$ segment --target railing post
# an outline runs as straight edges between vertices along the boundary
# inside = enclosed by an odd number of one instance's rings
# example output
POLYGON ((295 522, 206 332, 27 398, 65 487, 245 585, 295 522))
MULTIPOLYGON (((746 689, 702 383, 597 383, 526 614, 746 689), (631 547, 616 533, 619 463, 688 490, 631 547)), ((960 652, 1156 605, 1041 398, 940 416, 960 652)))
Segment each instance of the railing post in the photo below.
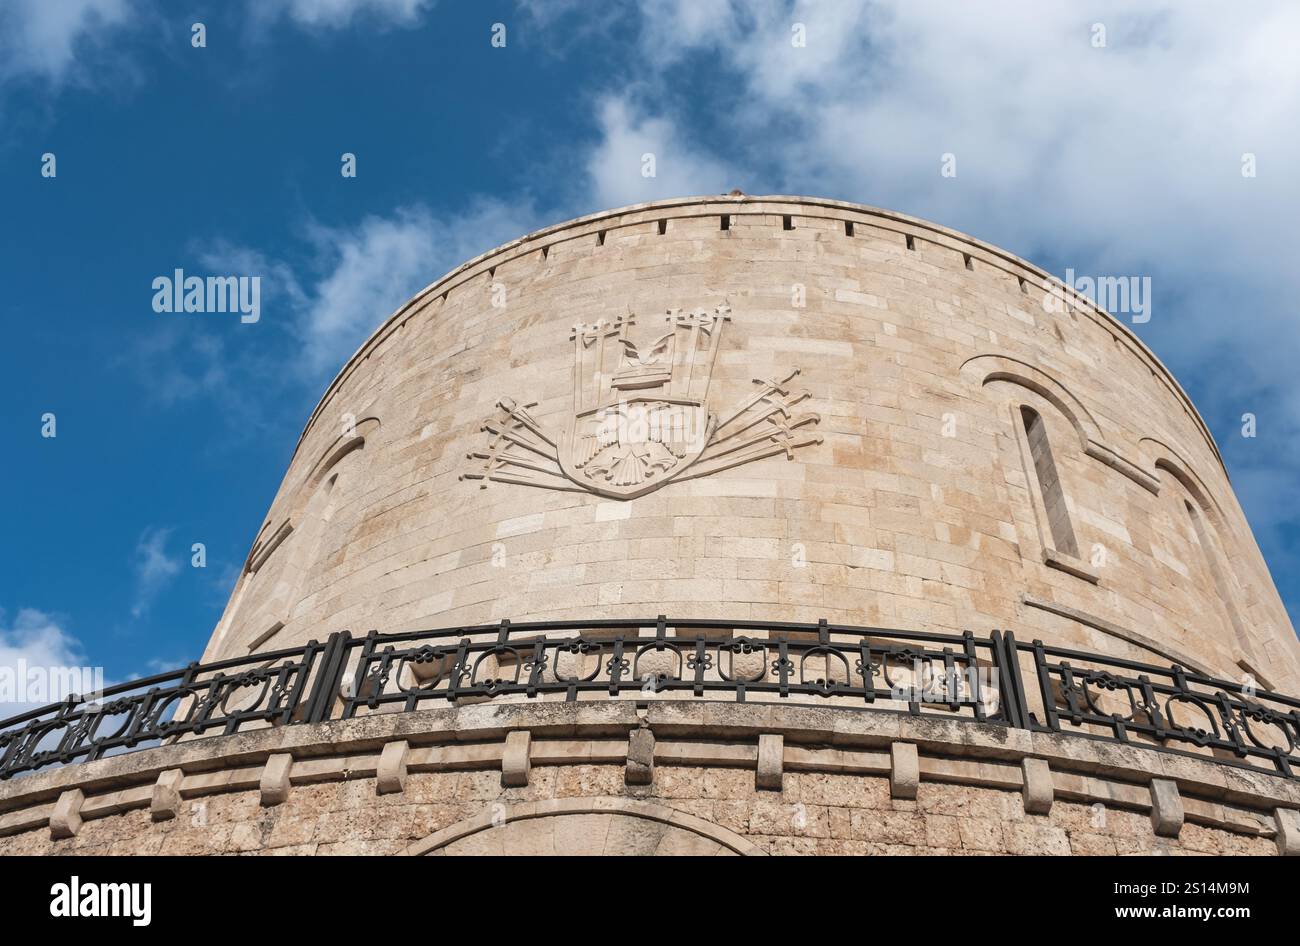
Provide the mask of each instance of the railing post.
MULTIPOLYGON (((695 697, 702 697, 704 693, 704 677, 706 661, 706 640, 701 632, 697 632, 694 656, 694 683, 693 692, 695 697)), ((719 647, 717 654, 719 665, 722 660, 722 651, 719 647)))
POLYGON ((861 674, 863 682, 865 703, 870 704, 875 702, 875 687, 874 674, 872 666, 871 650, 868 640, 865 636, 859 639, 859 658, 862 669, 861 674))
POLYGON ((789 672, 792 666, 789 657, 788 637, 783 633, 778 635, 778 659, 776 663, 779 682, 779 696, 783 699, 789 697, 789 672))
POLYGON ((351 638, 350 631, 333 632, 327 640, 319 660, 316 679, 309 697, 304 721, 310 723, 322 722, 329 718, 341 681, 346 662, 346 655, 351 638))
POLYGON ((624 635, 620 634, 614 637, 612 655, 607 664, 609 679, 608 691, 610 696, 618 696, 620 692, 620 687, 624 670, 624 660, 625 646, 624 635))
POLYGON ((965 630, 963 634, 963 646, 966 688, 970 692, 974 715, 977 721, 984 721, 986 717, 983 702, 983 694, 979 679, 978 655, 975 646, 973 633, 969 630, 965 630))
MULTIPOLYGON (((1054 732, 1061 731, 1060 723, 1053 692, 1044 643, 1036 638, 1033 643, 1033 650, 1036 672, 1039 685, 1046 725, 1054 732)), ((1063 678, 1062 685, 1066 683, 1063 678)))
POLYGON ((955 666, 952 649, 946 645, 943 649, 944 667, 944 684, 948 701, 949 711, 955 713, 959 710, 959 705, 956 681, 955 666))
MULTIPOLYGON (((535 698, 544 678, 544 671, 547 665, 547 640, 543 638, 535 641, 526 693, 529 699, 535 698)), ((553 671, 558 669, 559 649, 554 650, 554 658, 556 666, 553 671)))
POLYGON ((1019 653, 1012 631, 1007 631, 1004 635, 995 629, 992 634, 993 651, 999 668, 1001 698, 1009 725, 1014 728, 1029 729, 1027 706, 1019 665, 1019 653))
POLYGON ((177 728, 183 729, 182 710, 187 716, 194 705, 194 694, 178 699, 171 719, 165 724, 161 718, 162 712, 173 697, 188 690, 193 684, 201 665, 196 661, 191 661, 185 668, 181 678, 172 692, 168 693, 155 687, 146 692, 139 716, 133 719, 127 733, 129 747, 144 739, 163 738, 171 734, 167 729, 169 723, 175 723, 177 728), (141 726, 149 723, 149 731, 142 731, 141 726), (161 695, 163 702, 161 706, 155 705, 161 695))
POLYGON ((313 638, 303 648, 301 661, 296 667, 286 664, 280 668, 280 680, 285 679, 286 674, 292 673, 293 685, 281 698, 282 708, 278 714, 281 725, 294 722, 294 715, 297 710, 310 675, 311 656, 320 644, 313 638))

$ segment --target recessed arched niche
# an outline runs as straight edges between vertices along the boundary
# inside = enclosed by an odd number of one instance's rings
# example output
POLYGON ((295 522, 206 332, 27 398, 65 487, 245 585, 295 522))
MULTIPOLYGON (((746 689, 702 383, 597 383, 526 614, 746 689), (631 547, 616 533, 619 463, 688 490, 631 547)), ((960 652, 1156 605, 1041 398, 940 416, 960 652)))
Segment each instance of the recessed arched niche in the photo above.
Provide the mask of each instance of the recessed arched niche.
POLYGON ((474 818, 458 822, 408 846, 403 853, 409 856, 454 856, 520 854, 534 856, 630 856, 679 855, 702 856, 764 856, 765 852, 744 837, 717 824, 655 802, 612 796, 562 799, 515 804, 496 803, 474 818))
POLYGON ((275 647, 275 639, 292 620, 303 599, 310 571, 319 559, 336 512, 348 489, 359 480, 364 448, 380 427, 380 420, 368 416, 361 421, 345 423, 339 436, 322 452, 301 479, 291 497, 289 514, 273 529, 270 522, 264 525, 248 556, 228 610, 208 652, 208 658, 275 647), (238 620, 241 629, 237 640, 226 633, 238 620))

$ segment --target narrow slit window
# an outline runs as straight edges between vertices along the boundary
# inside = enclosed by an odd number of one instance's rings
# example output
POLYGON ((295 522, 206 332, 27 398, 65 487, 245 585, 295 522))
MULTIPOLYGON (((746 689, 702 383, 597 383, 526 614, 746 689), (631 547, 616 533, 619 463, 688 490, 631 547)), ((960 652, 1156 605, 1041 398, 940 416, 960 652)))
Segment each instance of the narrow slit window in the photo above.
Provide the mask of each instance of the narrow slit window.
POLYGON ((791 215, 783 215, 783 229, 787 231, 794 230, 793 219, 791 215))
POLYGON ((915 250, 915 244, 914 237, 909 234, 905 236, 906 246, 907 249, 913 251, 915 250))
POLYGON ((658 220, 658 233, 662 235, 666 234, 668 220, 664 219, 658 220))
POLYGON ((607 231, 601 230, 597 232, 597 246, 603 246, 605 242, 606 232, 607 231))
POLYGON ((727 232, 730 228, 730 215, 724 215, 721 215, 720 224, 720 229, 727 232))
POLYGON ((1048 438, 1046 427, 1038 413, 1028 406, 1021 406, 1020 412, 1053 543, 1056 550, 1078 557, 1078 545, 1070 522, 1064 494, 1048 438))
POLYGON ((845 235, 849 237, 854 237, 854 221, 845 221, 844 225, 845 229, 845 235))
POLYGON ((1184 500, 1184 505, 1188 516, 1192 523, 1195 536, 1200 547, 1204 565, 1210 574, 1215 586, 1216 591, 1223 600, 1226 608, 1229 604, 1226 582, 1211 544, 1209 536, 1203 520, 1196 508, 1191 502, 1184 500))
POLYGON ((965 269, 969 271, 973 271, 974 269, 972 257, 968 254, 963 254, 964 262, 965 269))
POLYGON ((1200 548, 1205 568, 1209 571, 1216 595, 1220 600, 1234 633, 1239 651, 1239 656, 1249 658, 1244 662, 1239 660, 1237 664, 1253 674, 1257 672, 1251 668, 1255 661, 1253 646, 1234 601, 1227 577, 1220 564, 1220 560, 1211 541, 1210 531, 1201 512, 1192 501, 1184 499, 1184 507, 1193 527, 1195 537, 1200 548))

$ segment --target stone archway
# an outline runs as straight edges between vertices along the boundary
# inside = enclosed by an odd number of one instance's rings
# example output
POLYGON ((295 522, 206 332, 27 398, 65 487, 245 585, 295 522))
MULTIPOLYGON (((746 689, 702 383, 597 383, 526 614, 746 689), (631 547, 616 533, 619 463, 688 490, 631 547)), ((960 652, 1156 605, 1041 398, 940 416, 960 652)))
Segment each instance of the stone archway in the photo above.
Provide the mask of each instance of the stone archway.
POLYGON ((742 836, 713 823, 657 803, 617 797, 591 797, 495 805, 473 818, 458 822, 408 846, 403 853, 407 856, 520 854, 527 855, 628 855, 765 856, 764 852, 742 836))

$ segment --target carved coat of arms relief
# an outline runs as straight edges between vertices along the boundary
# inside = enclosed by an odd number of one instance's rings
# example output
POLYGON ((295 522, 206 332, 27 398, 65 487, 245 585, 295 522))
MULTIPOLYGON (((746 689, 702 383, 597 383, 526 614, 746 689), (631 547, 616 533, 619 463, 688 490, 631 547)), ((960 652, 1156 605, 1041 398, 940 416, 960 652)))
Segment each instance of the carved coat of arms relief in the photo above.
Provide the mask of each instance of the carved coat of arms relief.
POLYGON ((820 418, 814 413, 798 413, 797 406, 809 396, 789 385, 799 373, 797 366, 781 379, 755 379, 752 395, 728 409, 715 412, 708 395, 723 330, 731 315, 728 305, 708 309, 668 310, 662 332, 638 343, 628 336, 636 318, 632 313, 573 327, 573 405, 563 430, 546 429, 529 411, 537 405, 503 397, 481 429, 488 434, 487 448, 467 455, 479 465, 461 478, 547 488, 586 492, 617 499, 633 499, 673 481, 695 478, 782 453, 791 460, 796 449, 823 441, 813 430, 820 418))

